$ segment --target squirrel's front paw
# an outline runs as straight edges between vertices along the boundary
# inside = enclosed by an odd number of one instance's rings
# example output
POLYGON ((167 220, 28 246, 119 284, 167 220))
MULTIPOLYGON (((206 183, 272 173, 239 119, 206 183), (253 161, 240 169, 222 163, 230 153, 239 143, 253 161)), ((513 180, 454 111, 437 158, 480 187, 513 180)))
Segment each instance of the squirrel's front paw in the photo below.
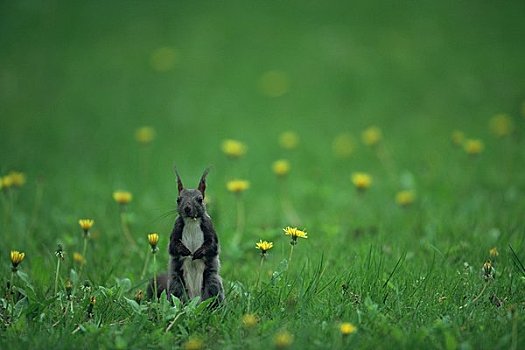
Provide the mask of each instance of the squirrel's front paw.
POLYGON ((201 246, 193 253, 192 260, 201 259, 204 257, 205 251, 204 246, 201 246))
POLYGON ((177 249, 180 255, 183 256, 187 256, 191 255, 191 251, 179 240, 177 243, 177 249))

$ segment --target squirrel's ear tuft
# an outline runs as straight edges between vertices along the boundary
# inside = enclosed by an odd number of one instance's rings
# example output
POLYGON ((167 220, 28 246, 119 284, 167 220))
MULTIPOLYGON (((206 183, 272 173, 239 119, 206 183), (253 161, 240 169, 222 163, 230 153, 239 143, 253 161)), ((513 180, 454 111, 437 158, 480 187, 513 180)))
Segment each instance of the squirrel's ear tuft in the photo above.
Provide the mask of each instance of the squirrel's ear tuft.
POLYGON ((206 178, 209 172, 209 168, 206 168, 201 178, 198 186, 198 190, 202 193, 203 197, 205 196, 206 182, 206 178))
POLYGON ((174 171, 176 175, 177 179, 178 191, 180 195, 180 192, 184 189, 181 179, 175 166, 174 167, 174 171))

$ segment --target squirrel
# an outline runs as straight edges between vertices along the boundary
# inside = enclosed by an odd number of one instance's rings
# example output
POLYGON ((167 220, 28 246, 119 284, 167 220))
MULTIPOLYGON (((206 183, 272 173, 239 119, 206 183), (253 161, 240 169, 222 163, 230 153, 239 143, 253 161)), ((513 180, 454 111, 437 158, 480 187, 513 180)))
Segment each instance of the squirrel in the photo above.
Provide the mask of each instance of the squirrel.
MULTIPOLYGON (((201 178, 197 189, 185 189, 179 175, 175 169, 178 187, 177 210, 178 214, 170 238, 168 251, 170 256, 167 276, 161 274, 157 279, 158 287, 158 298, 163 290, 167 291, 168 297, 172 295, 184 301, 200 296, 201 301, 215 297, 212 305, 219 305, 224 299, 224 289, 220 275, 219 244, 218 238, 211 219, 207 212, 204 200, 206 187, 206 179, 209 169, 206 169, 201 178)), ((152 296, 151 290, 147 292, 152 296)))

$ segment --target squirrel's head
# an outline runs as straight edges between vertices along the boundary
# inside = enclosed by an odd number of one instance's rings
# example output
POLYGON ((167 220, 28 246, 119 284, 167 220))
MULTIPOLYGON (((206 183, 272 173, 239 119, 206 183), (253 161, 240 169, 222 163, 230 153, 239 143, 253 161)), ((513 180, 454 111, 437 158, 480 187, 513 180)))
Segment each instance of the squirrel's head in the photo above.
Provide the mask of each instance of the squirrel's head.
POLYGON ((185 189, 183 185, 179 175, 176 170, 178 188, 177 209, 178 213, 184 218, 190 218, 195 219, 203 217, 206 212, 206 209, 204 201, 206 185, 206 177, 208 173, 209 169, 206 169, 203 174, 201 178, 197 189, 185 189))

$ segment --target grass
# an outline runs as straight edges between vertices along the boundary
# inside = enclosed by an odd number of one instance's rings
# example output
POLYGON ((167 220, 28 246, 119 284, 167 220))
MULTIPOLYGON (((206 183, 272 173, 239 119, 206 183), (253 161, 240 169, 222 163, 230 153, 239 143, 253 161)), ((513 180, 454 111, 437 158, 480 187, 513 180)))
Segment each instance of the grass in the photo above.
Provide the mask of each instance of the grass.
POLYGON ((184 3, 100 2, 74 3, 0 2, 0 119, 1 177, 16 169, 27 176, 25 185, 1 190, 0 245, 0 348, 263 348, 280 345, 295 348, 435 348, 440 349, 523 348, 525 319, 524 183, 525 87, 523 3, 488 4, 409 2, 375 5, 364 2, 214 2, 184 3), (135 294, 145 290, 154 271, 147 234, 158 231, 160 239, 156 261, 160 273, 168 263, 167 244, 175 217, 176 181, 172 168, 175 163, 185 185, 195 188, 204 168, 212 166, 208 179, 209 210, 219 235, 226 303, 211 313, 204 303, 135 302, 135 294), (470 155, 450 141, 454 129, 484 143, 481 154, 470 155), (247 144, 247 154, 231 160, 221 152, 221 142, 231 137, 247 144), (491 129, 492 116, 506 112, 515 127, 509 135, 498 138, 491 129), (290 262, 290 244, 282 229, 288 225, 307 230, 308 239, 299 239, 290 262), (382 140, 375 146, 364 145, 360 134, 374 124, 382 130, 382 140), (343 133, 353 146, 350 157, 337 157, 332 144, 343 133), (72 256, 84 252, 84 235, 77 220, 93 218, 82 267, 72 256), (227 180, 248 179, 251 187, 237 196, 225 189, 227 180), (360 171, 372 176, 372 184, 364 191, 355 190, 351 176, 360 171), (288 150, 279 145, 279 135, 290 130, 300 137, 297 147, 288 150), (156 133, 148 145, 135 141, 135 131, 149 125, 156 133), (394 200, 399 190, 415 191, 415 202, 402 208, 394 200), (271 170, 277 159, 289 160, 291 173, 280 179, 271 170), (114 191, 131 191, 133 199, 124 209, 111 198, 114 191), (255 245, 261 238, 275 244, 262 263, 255 245), (14 276, 9 256, 11 249, 26 253, 14 276), (342 337, 339 327, 344 321, 355 325, 357 332, 342 337), (242 324, 246 314, 256 316, 256 325, 242 324), (55 253, 61 243, 65 256, 59 265, 55 253), (494 257, 488 251, 495 246, 500 254, 494 257), (494 270, 482 266, 489 258, 494 270))

